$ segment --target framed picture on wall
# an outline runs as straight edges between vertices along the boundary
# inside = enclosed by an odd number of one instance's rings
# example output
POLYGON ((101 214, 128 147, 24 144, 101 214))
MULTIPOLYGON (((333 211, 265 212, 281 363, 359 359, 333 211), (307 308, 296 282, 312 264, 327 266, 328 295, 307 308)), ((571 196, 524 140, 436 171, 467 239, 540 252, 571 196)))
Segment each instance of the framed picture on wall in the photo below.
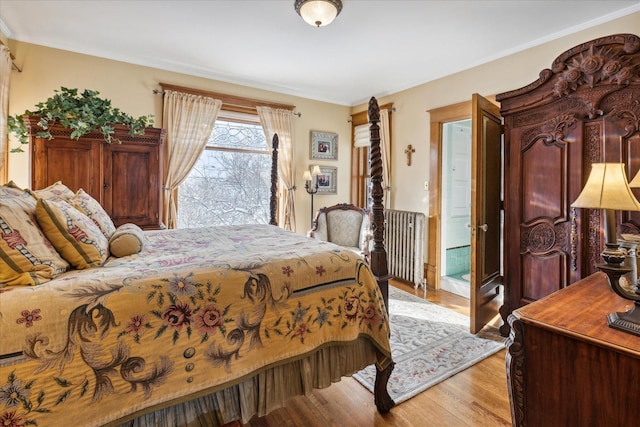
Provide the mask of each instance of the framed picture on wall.
POLYGON ((337 167, 325 166, 319 166, 320 170, 320 174, 316 176, 317 180, 318 188, 318 194, 337 194, 337 167))
POLYGON ((311 131, 310 158, 313 160, 338 160, 338 134, 334 133, 317 131, 311 131))

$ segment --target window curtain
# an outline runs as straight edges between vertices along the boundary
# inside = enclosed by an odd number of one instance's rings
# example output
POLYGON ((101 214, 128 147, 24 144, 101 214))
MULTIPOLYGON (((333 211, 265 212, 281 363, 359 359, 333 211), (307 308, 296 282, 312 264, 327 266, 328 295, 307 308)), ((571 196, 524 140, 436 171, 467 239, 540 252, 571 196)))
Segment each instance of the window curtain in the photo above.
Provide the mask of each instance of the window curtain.
POLYGON ((0 184, 6 183, 7 177, 7 159, 8 147, 7 124, 9 97, 9 91, 12 63, 11 55, 9 50, 5 45, 0 45, 0 117, 4 118, 0 122, 0 184))
POLYGON ((178 92, 170 90, 165 90, 163 112, 163 125, 166 130, 166 134, 164 146, 164 174, 163 197, 163 222, 169 228, 177 228, 177 189, 187 176, 203 151, 214 128, 216 119, 222 105, 222 101, 203 96, 178 92))
POLYGON ((383 187, 384 193, 383 200, 385 209, 389 209, 391 205, 390 200, 391 196, 390 163, 390 132, 389 109, 382 109, 380 112, 380 144, 383 172, 383 187))
POLYGON ((278 162, 279 180, 283 185, 278 185, 278 223, 283 229, 294 231, 296 230, 295 208, 295 200, 294 196, 295 182, 294 183, 295 172, 293 162, 293 141, 294 137, 293 118, 293 112, 290 110, 258 106, 257 111, 264 130, 268 145, 270 149, 273 135, 277 133, 279 138, 278 162))

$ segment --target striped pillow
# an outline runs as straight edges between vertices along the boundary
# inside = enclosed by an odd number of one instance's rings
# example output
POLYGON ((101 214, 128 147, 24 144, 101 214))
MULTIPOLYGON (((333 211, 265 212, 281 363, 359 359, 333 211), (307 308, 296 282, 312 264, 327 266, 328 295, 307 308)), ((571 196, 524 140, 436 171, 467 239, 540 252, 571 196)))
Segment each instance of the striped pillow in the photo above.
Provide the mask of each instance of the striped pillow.
POLYGON ((54 200, 38 199, 36 206, 36 213, 37 219, 44 233, 64 259, 77 269, 83 269, 102 265, 108 256, 108 240, 97 225, 89 218, 66 201, 62 200, 54 200))
POLYGON ((73 198, 75 193, 71 190, 60 181, 57 182, 43 189, 37 190, 27 190, 37 199, 58 199, 69 200, 73 198))
POLYGON ((0 283, 10 285, 37 285, 48 281, 69 268, 69 264, 61 257, 39 228, 35 213, 36 202, 32 196, 27 192, 7 186, 0 186, 0 283))
POLYGON ((72 205, 83 213, 99 226, 99 227, 108 240, 116 230, 116 228, 113 222, 107 213, 100 204, 99 202, 81 188, 76 193, 74 197, 69 201, 72 205))

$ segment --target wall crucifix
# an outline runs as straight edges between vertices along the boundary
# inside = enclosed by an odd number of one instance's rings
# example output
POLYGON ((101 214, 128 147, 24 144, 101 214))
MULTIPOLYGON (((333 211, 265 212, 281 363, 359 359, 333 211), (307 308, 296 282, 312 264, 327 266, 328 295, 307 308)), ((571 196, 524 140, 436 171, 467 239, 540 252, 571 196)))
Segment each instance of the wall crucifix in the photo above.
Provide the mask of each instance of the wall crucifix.
POLYGON ((407 165, 411 167, 412 153, 415 153, 415 149, 413 148, 411 144, 409 144, 405 150, 404 152, 407 156, 407 165))

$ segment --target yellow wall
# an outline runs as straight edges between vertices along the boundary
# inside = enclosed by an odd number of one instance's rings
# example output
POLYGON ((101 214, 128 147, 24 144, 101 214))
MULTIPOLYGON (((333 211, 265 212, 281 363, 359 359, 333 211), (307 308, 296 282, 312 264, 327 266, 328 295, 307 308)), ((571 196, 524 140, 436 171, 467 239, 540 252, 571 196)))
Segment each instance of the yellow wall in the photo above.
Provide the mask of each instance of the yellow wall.
MULTIPOLYGON (((167 83, 297 106, 294 110, 303 114, 295 119, 295 141, 294 156, 296 168, 296 205, 297 231, 304 234, 310 227, 310 197, 305 191, 301 173, 312 163, 309 158, 310 130, 334 132, 339 135, 338 161, 314 161, 313 163, 338 167, 338 195, 315 196, 314 209, 349 200, 350 152, 351 127, 349 122, 350 114, 349 107, 280 94, 177 73, 53 49, 37 45, 12 41, 11 48, 16 57, 16 62, 22 69, 21 73, 13 72, 11 77, 10 98, 10 114, 22 113, 27 109, 33 110, 36 103, 46 100, 60 87, 97 90, 101 96, 110 99, 113 105, 134 116, 154 114, 156 127, 162 127, 162 97, 153 93, 153 89, 160 89, 159 82, 167 83)), ((29 162, 29 153, 9 154, 9 178, 25 188, 30 185, 29 162)), ((18 146, 17 142, 13 141, 10 148, 18 146)))
MULTIPOLYGON (((315 208, 349 200, 351 126, 348 120, 351 113, 364 110, 365 106, 349 107, 327 103, 201 78, 18 42, 12 40, 10 46, 23 73, 13 72, 10 93, 10 113, 14 114, 34 107, 35 103, 45 100, 59 87, 98 90, 103 97, 111 99, 113 105, 134 116, 152 114, 156 116, 156 126, 161 127, 161 97, 151 92, 162 82, 293 105, 303 116, 295 119, 295 154, 297 195, 296 202, 297 231, 304 234, 310 225, 310 198, 303 189, 302 172, 309 166, 309 134, 311 130, 335 132, 339 135, 338 162, 323 161, 317 163, 338 166, 338 194, 334 196, 324 195, 315 197, 315 208)), ((474 68, 379 99, 381 105, 392 101, 396 110, 393 115, 393 126, 394 147, 392 155, 392 208, 428 213, 428 193, 422 188, 429 175, 429 117, 428 110, 468 100, 476 93, 486 96, 519 88, 537 79, 540 71, 549 67, 554 59, 564 51, 589 40, 616 33, 629 33, 640 34, 640 11, 630 15, 474 68), (415 147, 412 166, 407 166, 404 151, 408 143, 415 147)), ((28 154, 10 154, 8 177, 24 187, 29 185, 28 154)))
MULTIPOLYGON (((640 35, 640 11, 627 16, 524 51, 456 74, 378 99, 380 104, 392 102, 396 110, 393 114, 392 191, 391 207, 395 209, 422 212, 428 216, 429 194, 424 191, 424 181, 429 179, 429 139, 430 131, 428 110, 470 100, 473 93, 489 96, 523 87, 536 80, 541 70, 551 67, 552 62, 563 52, 581 43, 605 36, 618 33, 629 33, 640 35), (404 151, 410 143, 415 149, 411 166, 407 166, 404 151)), ((367 106, 362 105, 353 109, 353 112, 363 111, 367 106)))

